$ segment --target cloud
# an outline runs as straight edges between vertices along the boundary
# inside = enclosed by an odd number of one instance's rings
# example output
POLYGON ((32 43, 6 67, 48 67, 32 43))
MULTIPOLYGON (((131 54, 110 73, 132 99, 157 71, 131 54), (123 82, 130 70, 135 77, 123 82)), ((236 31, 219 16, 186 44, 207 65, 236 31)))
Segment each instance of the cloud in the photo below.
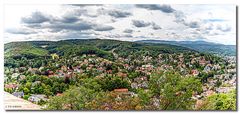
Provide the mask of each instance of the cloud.
POLYGON ((80 39, 85 39, 94 38, 93 35, 95 33, 90 32, 76 31, 69 31, 67 32, 66 32, 61 36, 63 40, 67 38, 68 39, 77 39, 75 38, 80 39))
POLYGON ((38 39, 43 38, 44 40, 48 40, 47 38, 65 39, 72 38, 104 38, 133 41, 141 39, 151 38, 154 39, 184 40, 192 40, 200 38, 212 39, 209 37, 213 37, 218 40, 222 37, 229 38, 235 35, 235 20, 233 18, 235 14, 235 7, 233 8, 229 6, 230 10, 212 5, 202 5, 156 5, 152 4, 140 5, 127 4, 123 5, 112 5, 79 4, 54 6, 51 10, 51 6, 47 7, 38 7, 31 9, 32 14, 26 16, 26 12, 24 10, 17 15, 10 13, 5 13, 13 16, 7 16, 6 27, 18 27, 4 30, 6 31, 9 38, 14 39, 22 37, 27 37, 30 39, 38 39), (20 18, 21 23, 17 22, 20 18), (207 14, 212 11, 212 14, 207 14), (20 25, 15 25, 15 23, 20 25), (10 17, 17 17, 13 18, 10 17))
POLYGON ((200 26, 200 22, 198 21, 192 21, 188 23, 184 23, 185 25, 191 28, 199 28, 200 26))
POLYGON ((69 15, 62 17, 62 19, 60 19, 61 22, 66 23, 74 23, 78 21, 79 20, 78 17, 74 16, 67 16, 69 15))
POLYGON ((169 5, 158 5, 152 4, 148 5, 144 4, 138 4, 140 5, 135 5, 139 8, 144 8, 150 10, 159 10, 165 13, 171 13, 175 11, 175 9, 174 9, 169 5))
POLYGON ((204 28, 206 30, 213 30, 213 26, 215 26, 211 23, 209 23, 205 25, 204 28))
POLYGON ((87 22, 81 21, 83 22, 73 23, 62 23, 56 22, 49 25, 43 25, 42 28, 46 28, 51 29, 54 31, 70 30, 79 31, 87 30, 92 29, 92 28, 94 24, 90 23, 91 22, 87 22))
POLYGON ((126 29, 122 32, 127 33, 132 33, 134 31, 131 29, 126 29))
POLYGON ((140 20, 132 20, 133 25, 136 27, 146 27, 150 25, 151 23, 140 20))
POLYGON ((67 5, 76 6, 84 7, 89 6, 102 6, 102 4, 69 4, 67 5))
POLYGON ((37 33, 37 32, 24 28, 12 28, 10 29, 6 29, 5 31, 12 34, 21 34, 25 35, 37 33))
POLYGON ((186 15, 181 11, 177 11, 177 10, 172 14, 174 14, 175 20, 175 22, 180 23, 185 23, 186 17, 186 15))
POLYGON ((38 11, 34 12, 29 16, 28 17, 24 17, 20 20, 24 23, 29 24, 41 23, 45 22, 50 21, 50 17, 49 17, 38 11))
POLYGON ((223 22, 228 20, 223 19, 215 18, 213 19, 205 19, 202 21, 207 22, 223 22))
POLYGON ((111 26, 105 25, 96 25, 92 28, 96 31, 109 31, 115 29, 111 26))
POLYGON ((125 37, 132 38, 133 36, 131 34, 127 34, 122 37, 125 37))
POLYGON ((218 30, 222 31, 223 32, 227 32, 231 31, 231 27, 227 25, 223 26, 221 25, 219 25, 215 28, 218 30))
POLYGON ((109 15, 116 18, 122 18, 127 17, 131 15, 133 15, 129 12, 122 11, 116 10, 112 10, 108 12, 109 15))
POLYGON ((199 23, 203 20, 197 20, 187 21, 187 18, 185 14, 181 11, 176 10, 173 14, 174 14, 175 20, 173 20, 177 23, 178 23, 182 24, 191 28, 199 28, 201 24, 199 23))
POLYGON ((152 28, 155 30, 163 29, 160 27, 160 26, 153 22, 152 24, 152 28))

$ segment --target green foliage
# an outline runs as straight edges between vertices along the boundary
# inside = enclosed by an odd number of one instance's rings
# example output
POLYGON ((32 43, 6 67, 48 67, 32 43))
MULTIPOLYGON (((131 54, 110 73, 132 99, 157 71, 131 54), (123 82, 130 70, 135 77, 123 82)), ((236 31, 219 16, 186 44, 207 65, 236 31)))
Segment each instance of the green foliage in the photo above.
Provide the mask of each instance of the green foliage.
POLYGON ((193 93, 196 92, 200 92, 202 87, 200 81, 198 80, 194 77, 185 77, 175 72, 171 71, 172 72, 159 73, 153 74, 150 78, 150 87, 155 97, 160 98, 160 105, 159 109, 164 110, 191 110, 192 108, 191 109, 192 105, 196 102, 192 99, 191 98, 193 93))
POLYGON ((153 109, 153 105, 152 107, 150 102, 153 95, 151 92, 152 91, 147 91, 143 89, 138 89, 137 93, 140 100, 140 105, 141 103, 142 108, 148 110, 149 109, 153 109))
POLYGON ((27 94, 31 91, 29 89, 25 87, 23 90, 24 93, 27 94))
POLYGON ((140 103, 140 99, 137 97, 132 97, 127 95, 121 94, 123 93, 111 92, 107 92, 98 95, 90 102, 86 103, 86 109, 89 110, 143 110, 143 108, 140 103))
POLYGON ((22 55, 28 57, 32 58, 30 57, 42 56, 46 56, 48 53, 48 51, 39 47, 37 47, 28 42, 12 42, 14 43, 9 43, 5 45, 4 51, 5 53, 5 57, 9 57, 13 56, 18 57, 16 56, 22 55))
POLYGON ((24 94, 23 99, 28 100, 28 98, 31 96, 27 95, 25 95, 24 94))
MULTIPOLYGON (((4 90, 10 93, 17 91, 23 91, 25 95, 23 99, 28 99, 29 95, 34 94, 43 94, 50 98, 48 102, 41 101, 40 105, 46 104, 48 110, 194 110, 195 100, 191 99, 193 94, 202 92, 202 84, 206 84, 208 78, 213 78, 214 75, 226 73, 225 68, 231 64, 220 58, 210 54, 203 53, 199 53, 193 50, 184 47, 165 44, 154 44, 130 42, 111 40, 90 39, 92 40, 71 40, 52 42, 22 42, 5 44, 5 56, 4 60, 6 83, 16 83, 20 85, 16 90, 4 88, 4 90), (212 65, 219 64, 223 69, 209 72, 203 72, 204 65, 199 64, 199 60, 191 64, 191 59, 200 59, 208 60, 212 65), (201 73, 196 77, 190 76, 191 70, 197 70, 201 73), (127 88, 129 92, 114 92, 114 89, 119 89, 121 88, 127 88), (24 79, 12 77, 13 72, 24 76, 24 79), (130 88, 133 83, 139 87, 130 88), (55 96, 60 93, 64 93, 60 96, 55 96), (147 83, 147 87, 141 87, 141 85, 145 86, 147 83), (141 67, 144 65, 149 67, 141 67), (173 67, 174 71, 170 71, 173 67)), ((236 109, 236 98, 235 94, 217 94, 205 99, 207 109, 204 104, 201 110, 232 110, 236 109), (230 102, 230 105, 226 104, 230 102)), ((217 80, 216 86, 230 86, 221 84, 223 80, 217 80)), ((231 68, 235 68, 233 65, 231 68)))
POLYGON ((96 96, 98 94, 93 90, 89 89, 82 86, 78 87, 73 87, 70 89, 64 92, 62 96, 59 96, 51 97, 48 103, 46 104, 48 105, 47 110, 84 110, 85 108, 85 103, 92 101, 96 96))
POLYGON ((236 107, 236 102, 237 104, 236 99, 236 90, 234 90, 229 93, 222 93, 214 94, 206 98, 203 105, 198 109, 202 110, 234 110, 238 109, 236 107))
POLYGON ((104 78, 98 80, 98 82, 101 86, 103 90, 107 91, 111 91, 115 89, 124 88, 130 88, 130 83, 125 79, 123 79, 117 76, 107 76, 109 75, 105 76, 104 78))

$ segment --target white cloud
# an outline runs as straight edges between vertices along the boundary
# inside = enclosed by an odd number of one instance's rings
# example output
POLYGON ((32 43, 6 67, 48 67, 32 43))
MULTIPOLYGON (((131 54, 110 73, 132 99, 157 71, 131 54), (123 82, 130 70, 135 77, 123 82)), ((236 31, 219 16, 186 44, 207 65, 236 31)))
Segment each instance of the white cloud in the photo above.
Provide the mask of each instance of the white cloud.
POLYGON ((226 44, 236 44, 236 20, 235 5, 149 5, 145 6, 143 5, 139 6, 131 5, 91 5, 83 6, 61 5, 6 5, 5 8, 5 42, 28 40, 60 40, 72 38, 101 38, 123 40, 133 41, 138 40, 146 40, 150 39, 161 40, 203 40, 226 44), (17 12, 12 9, 18 9, 17 12))

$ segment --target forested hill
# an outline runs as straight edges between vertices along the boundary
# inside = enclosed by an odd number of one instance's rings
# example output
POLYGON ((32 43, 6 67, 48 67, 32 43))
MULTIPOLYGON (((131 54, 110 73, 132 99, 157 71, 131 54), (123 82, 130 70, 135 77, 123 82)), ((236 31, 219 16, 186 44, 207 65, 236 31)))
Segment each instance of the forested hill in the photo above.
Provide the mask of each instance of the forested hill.
POLYGON ((65 56, 72 56, 84 54, 96 54, 101 57, 111 58, 112 54, 111 52, 112 50, 120 56, 127 56, 130 54, 149 54, 155 56, 156 56, 160 53, 174 53, 190 51, 195 51, 193 50, 185 47, 172 45, 168 44, 161 44, 143 43, 131 42, 114 40, 92 39, 73 39, 73 40, 51 41, 35 41, 17 42, 13 42, 5 44, 4 47, 5 57, 19 56, 22 55, 33 57, 36 56, 47 56, 51 54, 52 53, 57 53, 58 55, 65 56))
POLYGON ((201 52, 217 54, 231 56, 236 56, 236 45, 226 45, 214 43, 203 41, 173 41, 157 40, 141 40, 136 42, 149 43, 166 44, 176 45, 185 47, 193 49, 201 52))

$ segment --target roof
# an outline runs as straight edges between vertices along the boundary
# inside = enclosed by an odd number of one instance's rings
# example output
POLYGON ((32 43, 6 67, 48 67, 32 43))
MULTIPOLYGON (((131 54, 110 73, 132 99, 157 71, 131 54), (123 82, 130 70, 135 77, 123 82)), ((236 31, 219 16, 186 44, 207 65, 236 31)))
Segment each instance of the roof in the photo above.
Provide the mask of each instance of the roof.
POLYGON ((120 89, 114 89, 114 92, 128 92, 128 89, 127 88, 124 88, 120 89))

